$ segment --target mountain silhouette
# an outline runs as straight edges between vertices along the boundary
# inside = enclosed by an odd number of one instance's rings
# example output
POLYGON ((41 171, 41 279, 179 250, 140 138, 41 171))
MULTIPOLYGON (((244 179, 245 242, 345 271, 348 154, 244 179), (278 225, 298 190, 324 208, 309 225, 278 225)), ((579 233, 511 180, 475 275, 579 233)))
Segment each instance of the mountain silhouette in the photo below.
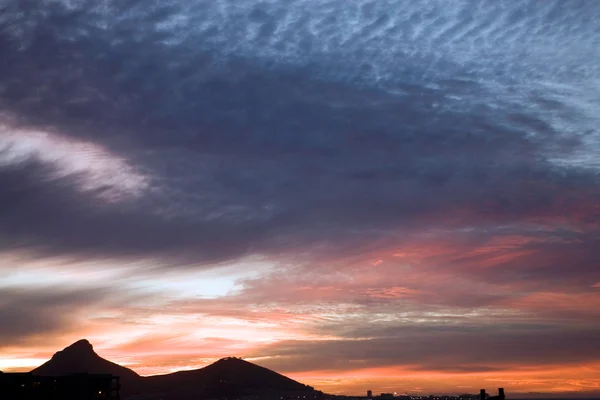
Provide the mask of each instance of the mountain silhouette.
POLYGON ((201 369, 183 371, 162 375, 142 377, 132 370, 104 359, 94 352, 92 345, 85 339, 78 341, 58 352, 48 361, 30 372, 36 375, 51 376, 69 375, 79 373, 102 374, 109 374, 120 377, 123 396, 135 393, 147 395, 159 395, 163 399, 175 399, 182 400, 190 398, 197 398, 217 396, 237 396, 243 394, 273 392, 315 392, 313 388, 293 380, 273 371, 238 358, 230 357, 222 359, 201 369))
POLYGON ((94 350, 92 345, 87 340, 82 339, 54 354, 50 360, 31 371, 34 375, 51 376, 58 376, 82 373, 99 374, 110 374, 115 376, 119 376, 125 394, 137 391, 141 383, 142 379, 137 373, 132 370, 109 361, 99 356, 94 350))
POLYGON ((300 383, 273 371, 238 358, 229 357, 220 360, 201 369, 176 372, 171 374, 147 377, 148 389, 153 392, 160 392, 164 394, 170 394, 175 398, 181 398, 192 393, 201 393, 208 396, 218 395, 223 396, 234 396, 246 393, 273 392, 286 392, 313 391, 312 387, 300 383))

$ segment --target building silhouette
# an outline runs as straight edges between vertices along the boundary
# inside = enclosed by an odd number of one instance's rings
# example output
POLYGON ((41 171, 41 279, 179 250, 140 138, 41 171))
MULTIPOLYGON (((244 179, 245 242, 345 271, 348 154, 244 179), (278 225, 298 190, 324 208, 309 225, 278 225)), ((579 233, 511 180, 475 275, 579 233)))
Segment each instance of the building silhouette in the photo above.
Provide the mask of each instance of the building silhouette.
POLYGON ((121 400, 119 376, 100 374, 77 374, 61 376, 42 376, 29 373, 0 373, 0 398, 14 400, 121 400))
POLYGON ((504 388, 498 388, 499 395, 495 396, 488 396, 485 389, 481 389, 479 399, 482 400, 505 400, 505 395, 504 388))

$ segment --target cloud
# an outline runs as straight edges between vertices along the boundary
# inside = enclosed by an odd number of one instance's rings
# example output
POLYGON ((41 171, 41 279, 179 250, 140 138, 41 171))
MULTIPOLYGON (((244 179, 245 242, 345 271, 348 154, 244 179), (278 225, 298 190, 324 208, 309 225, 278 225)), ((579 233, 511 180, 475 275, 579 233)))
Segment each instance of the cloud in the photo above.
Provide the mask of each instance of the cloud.
POLYGON ((73 182, 81 191, 94 192, 103 194, 102 199, 109 201, 118 201, 123 197, 140 196, 148 185, 145 178, 134 171, 121 159, 112 155, 100 147, 93 144, 69 139, 49 132, 12 128, 8 125, 0 125, 0 165, 7 166, 26 163, 29 159, 37 159, 50 170, 54 170, 54 173, 48 173, 48 179, 58 179, 62 177, 75 176, 79 178, 73 182))
POLYGON ((38 162, 30 161, 24 164, 14 165, 0 170, 0 178, 2 210, 0 214, 3 222, 0 234, 3 250, 29 250, 33 254, 64 255, 76 258, 84 257, 137 256, 151 256, 162 251, 176 260, 178 250, 185 254, 185 249, 200 243, 205 243, 199 251, 192 250, 199 261, 230 258, 243 253, 247 245, 235 239, 235 228, 243 235, 249 229, 259 235, 260 227, 232 223, 228 226, 215 221, 199 221, 195 224, 181 218, 174 221, 155 217, 150 213, 128 206, 120 208, 118 204, 98 204, 93 195, 81 193, 73 187, 72 177, 47 179, 45 167, 38 162))
POLYGON ((82 311, 106 299, 109 295, 110 291, 101 289, 89 290, 78 290, 55 288, 45 288, 45 290, 26 290, 22 288, 6 287, 0 287, 2 298, 0 302, 0 323, 3 327, 0 337, 3 346, 25 343, 33 337, 54 335, 67 332, 77 325, 77 320, 81 315, 82 311))
MULTIPOLYGON (((89 334, 102 337, 101 330, 115 328, 115 321, 110 318, 116 315, 122 316, 120 325, 134 324, 136 320, 143 319, 151 307, 165 299, 159 291, 149 291, 127 285, 126 275, 95 267, 94 263, 80 264, 71 269, 64 266, 64 260, 47 258, 36 263, 21 259, 1 257, 0 262, 0 323, 3 327, 0 337, 2 341, 3 354, 7 356, 21 354, 21 358, 40 358, 40 353, 33 354, 31 350, 22 351, 28 347, 52 354, 61 344, 64 348, 69 340, 75 341, 89 334)), ((121 338, 128 338, 127 333, 122 333, 121 338)))
MULTIPOLYGON (((12 116, 12 126, 6 126, 14 150, 35 142, 47 149, 41 155, 63 166, 61 175, 48 183, 46 166, 6 166, 2 172, 27 183, 27 202, 11 211, 11 218, 27 229, 27 236, 9 224, 13 239, 50 252, 122 256, 165 253, 203 262, 229 261, 249 253, 265 255, 298 252, 297 248, 364 249, 360 243, 379 241, 427 227, 549 222, 566 213, 566 224, 579 225, 597 220, 598 174, 564 160, 577 156, 590 139, 565 129, 554 116, 574 117, 585 111, 574 102, 586 102, 574 89, 594 79, 593 70, 578 69, 562 89, 547 84, 562 75, 540 60, 551 56, 539 49, 559 46, 562 66, 581 62, 571 45, 535 33, 535 16, 524 16, 510 35, 497 20, 496 33, 460 26, 467 1, 449 11, 433 5, 423 23, 431 35, 391 29, 407 17, 409 21, 426 11, 412 6, 391 14, 368 0, 348 12, 356 16, 356 24, 333 18, 341 2, 315 8, 300 0, 286 7, 249 1, 235 8, 227 2, 204 4, 202 9, 182 3, 139 5, 41 2, 30 12, 11 2, 4 14, 4 34, 12 62, 3 66, 1 103, 12 116), (137 198, 119 205, 89 208, 89 194, 72 191, 82 186, 109 197, 117 184, 137 193, 137 198), (463 30, 473 29, 484 39, 486 56, 476 59, 463 30), (507 62, 522 56, 520 38, 536 39, 538 58, 526 57, 509 68, 507 62), (415 45, 399 46, 396 62, 385 56, 388 41, 411 37, 415 45), (364 53, 365 36, 372 35, 374 54, 364 53), (38 226, 25 219, 34 212, 46 216, 38 226), (323 43, 338 44, 340 55, 324 52, 323 43), (506 51, 496 52, 490 43, 510 43, 506 51), (390 75, 392 65, 402 65, 400 73, 390 75), (325 30, 326 20, 339 34, 325 30), (506 92, 511 86, 518 95, 506 92)), ((577 24, 578 49, 588 49, 587 24, 577 24)), ((567 14, 570 21, 585 18, 588 9, 573 7, 567 14)), ((554 4, 538 15, 554 24, 563 24, 551 17, 554 4)), ((578 128, 587 132, 587 119, 581 117, 578 128)), ((496 14, 489 10, 478 18, 496 14)))
MULTIPOLYGON (((192 331, 201 317, 247 329, 251 348, 270 330, 274 344, 252 354, 257 357, 287 354, 270 365, 287 369, 336 368, 352 358, 372 367, 404 360, 416 371, 434 368, 434 354, 449 354, 436 368, 447 371, 469 371, 500 364, 587 362, 593 354, 588 323, 596 318, 600 229, 599 121, 597 113, 600 54, 597 41, 599 9, 582 2, 497 2, 485 7, 474 1, 416 3, 392 0, 322 1, 115 1, 8 0, 0 14, 0 95, 0 253, 23 260, 22 269, 52 259, 82 270, 111 267, 124 272, 117 290, 129 290, 132 278, 160 298, 148 308, 123 305, 120 315, 94 320, 114 334, 114 321, 158 327, 167 320, 192 331), (255 273, 234 275, 209 300, 190 288, 191 271, 234 265, 249 271, 256 267, 249 259, 267 265, 255 273), (477 322, 486 328, 459 333, 443 328, 477 322), (563 335, 574 352, 551 351, 563 335), (440 330, 430 334, 413 327, 421 323, 440 330), (315 341, 288 342, 304 333, 315 341), (554 329, 542 333, 537 325, 554 329)), ((68 329, 76 319, 48 319, 42 305, 61 311, 72 303, 76 313, 104 300, 105 288, 83 294, 74 278, 62 288, 8 293, 1 312, 17 321, 6 339, 68 329)), ((130 345, 106 343, 130 352, 143 351, 145 340, 128 331, 130 345)), ((235 335, 230 327, 211 336, 235 335)), ((171 340, 157 331, 157 340, 171 340)), ((201 344, 198 357, 207 357, 201 344)))
POLYGON ((399 326, 386 331, 386 337, 339 340, 281 342, 256 351, 263 357, 271 357, 264 361, 273 368, 286 371, 345 370, 356 367, 357 362, 361 369, 385 366, 403 366, 410 369, 433 371, 464 372, 490 372, 484 366, 494 366, 503 370, 512 366, 564 365, 593 362, 598 356, 594 337, 598 333, 596 329, 578 330, 564 328, 515 332, 497 327, 444 328, 440 327, 403 327, 399 326))

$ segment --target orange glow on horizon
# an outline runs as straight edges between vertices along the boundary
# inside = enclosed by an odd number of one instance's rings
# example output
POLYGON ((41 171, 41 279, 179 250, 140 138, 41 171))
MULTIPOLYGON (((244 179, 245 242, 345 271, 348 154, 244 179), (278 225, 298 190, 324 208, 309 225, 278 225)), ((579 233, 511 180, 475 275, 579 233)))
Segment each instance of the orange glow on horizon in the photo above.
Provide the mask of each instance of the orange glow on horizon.
MULTIPOLYGON (((387 367, 365 368, 354 368, 350 362, 347 369, 337 370, 289 371, 279 370, 278 372, 327 393, 338 394, 360 395, 371 389, 375 393, 392 391, 425 395, 432 394, 445 394, 476 393, 480 387, 505 387, 509 393, 524 394, 533 392, 556 393, 565 393, 596 392, 600 391, 600 363, 578 365, 536 367, 532 366, 516 366, 503 368, 492 372, 473 372, 419 371, 417 366, 396 365, 387 367)), ((135 351, 123 352, 109 348, 95 349, 100 356, 130 368, 144 376, 165 374, 177 371, 201 368, 217 360, 232 355, 222 352, 207 351, 203 353, 186 354, 161 351, 162 346, 151 345, 149 341, 146 347, 135 351)), ((28 371, 50 358, 52 352, 32 349, 29 358, 21 358, 28 355, 22 350, 13 349, 0 360, 0 365, 5 372, 21 372, 28 371)), ((248 361, 269 367, 269 357, 257 359, 248 358, 248 361)), ((181 343, 182 351, 186 344, 181 343)), ((193 344, 190 348, 197 349, 193 344)), ((245 351, 251 350, 248 346, 245 351)))

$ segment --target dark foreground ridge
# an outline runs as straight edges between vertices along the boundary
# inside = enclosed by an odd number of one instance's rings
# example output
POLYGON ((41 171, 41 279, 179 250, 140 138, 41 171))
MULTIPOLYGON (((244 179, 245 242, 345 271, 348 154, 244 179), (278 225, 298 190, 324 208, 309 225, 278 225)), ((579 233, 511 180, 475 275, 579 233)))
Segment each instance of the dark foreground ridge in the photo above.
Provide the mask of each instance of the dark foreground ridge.
POLYGON ((312 391, 314 389, 268 369, 237 358, 230 357, 220 360, 206 367, 197 370, 176 372, 172 374, 149 377, 147 378, 147 387, 152 392, 166 392, 175 387, 187 394, 192 394, 199 391, 212 395, 217 395, 230 397, 245 393, 263 392, 287 392, 312 391))
POLYGON ((55 353, 51 359, 37 368, 31 371, 32 374, 42 376, 63 376, 82 373, 95 374, 109 374, 120 378, 121 384, 124 389, 136 389, 141 381, 141 377, 137 373, 132 370, 109 361, 101 357, 93 350, 93 346, 87 340, 83 339, 76 342, 62 350, 55 353))
POLYGON ((246 398, 263 399, 316 399, 322 397, 322 393, 316 391, 312 388, 268 369, 238 358, 231 357, 222 359, 210 365, 200 369, 155 376, 143 377, 132 370, 109 361, 99 356, 87 340, 80 340, 58 352, 46 363, 26 374, 0 374, 0 398, 4 398, 1 392, 11 385, 24 392, 30 386, 36 386, 35 396, 17 396, 14 400, 64 400, 64 385, 70 385, 81 393, 72 398, 79 400, 95 399, 110 400, 132 399, 141 400, 147 399, 182 400, 223 398, 236 399, 246 398), (56 385, 61 386, 61 396, 57 398, 56 385), (95 390, 88 390, 93 386, 95 390))
POLYGON ((200 369, 155 376, 143 377, 132 370, 102 358, 94 350, 92 345, 86 340, 80 340, 58 352, 47 362, 28 373, 3 374, 0 370, 0 399, 17 400, 195 400, 222 399, 253 400, 348 400, 390 399, 401 400, 463 400, 505 400, 504 390, 500 388, 497 396, 489 396, 483 388, 478 396, 467 395, 456 397, 445 396, 440 399, 432 396, 426 398, 417 398, 410 396, 396 396, 390 393, 384 393, 374 397, 369 389, 366 397, 354 397, 326 395, 308 386, 268 369, 235 357, 228 357, 200 369))

